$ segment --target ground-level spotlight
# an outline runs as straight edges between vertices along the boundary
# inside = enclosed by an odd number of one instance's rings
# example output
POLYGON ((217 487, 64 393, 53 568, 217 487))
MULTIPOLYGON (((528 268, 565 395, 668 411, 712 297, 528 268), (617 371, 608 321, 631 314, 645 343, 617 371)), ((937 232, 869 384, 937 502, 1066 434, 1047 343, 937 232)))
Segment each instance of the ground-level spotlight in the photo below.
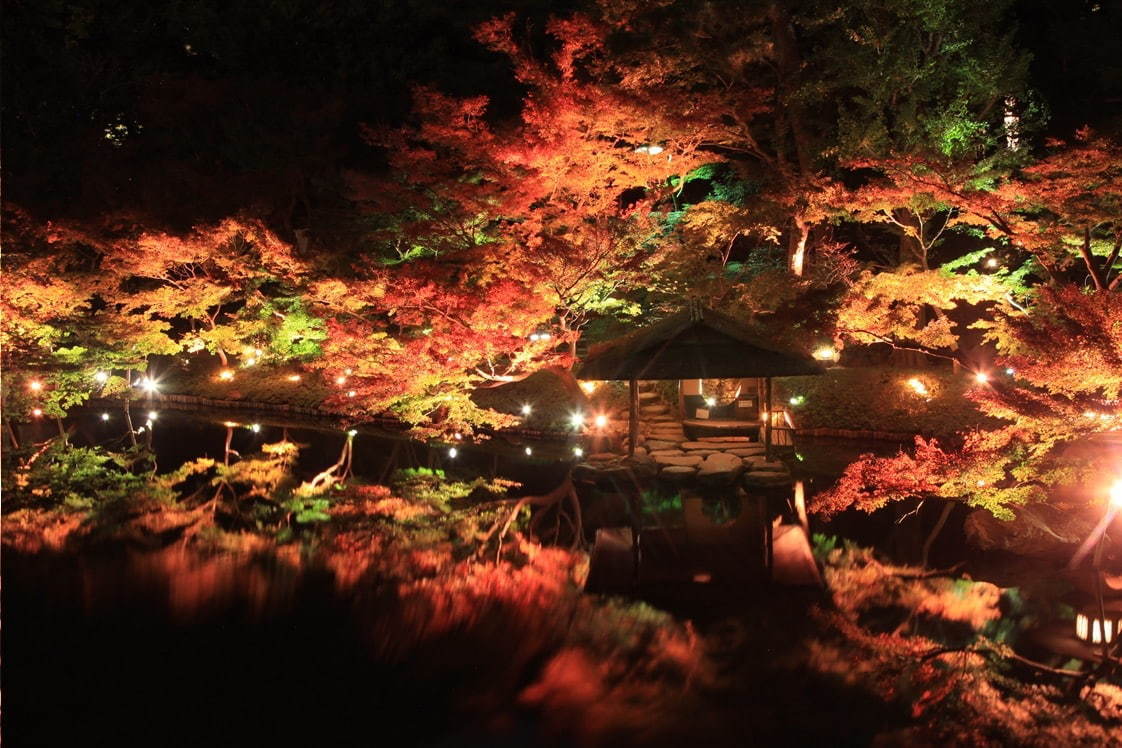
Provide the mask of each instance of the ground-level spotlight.
POLYGON ((340 386, 346 383, 347 379, 345 375, 340 375, 335 378, 335 383, 340 386))
POLYGON ((31 410, 31 415, 36 418, 42 417, 43 413, 42 408, 35 408, 31 410))
POLYGON ((260 424, 254 423, 249 426, 250 430, 255 433, 259 433, 261 429, 261 428, 260 424))
POLYGON ((352 438, 356 436, 358 432, 357 431, 356 429, 351 429, 347 431, 347 435, 352 438))
POLYGON ((577 446, 573 448, 573 453, 576 457, 580 457, 584 455, 584 451, 581 447, 577 446))
POLYGON ((930 393, 925 383, 917 377, 912 377, 906 381, 907 386, 911 388, 918 395, 925 397, 930 393))
POLYGON ((158 385, 151 377, 145 377, 140 380, 140 387, 145 391, 149 393, 154 393, 158 391, 158 385))
POLYGON ((456 447, 451 447, 448 451, 448 457, 453 459, 457 457, 458 451, 456 447))
POLYGON ((607 416, 603 414, 599 414, 595 416, 594 423, 598 429, 602 429, 607 426, 608 422, 607 416))
POLYGON ((989 382, 989 374, 983 371, 978 371, 974 377, 976 382, 980 384, 985 384, 989 382))
POLYGON ((100 417, 102 421, 109 421, 110 417, 109 413, 105 412, 103 412, 100 417))
POLYGON ((717 402, 714 397, 706 397, 705 402, 707 407, 712 408, 716 406, 717 402))
POLYGON ((291 374, 286 377, 287 381, 291 382, 296 383, 300 382, 302 378, 300 374, 291 374))
POLYGON ((43 388, 43 383, 39 380, 31 380, 28 384, 29 389, 34 392, 40 392, 43 388))
POLYGON ((147 415, 148 419, 152 421, 156 420, 158 417, 158 413, 155 411, 149 411, 147 415))
POLYGON ((97 371, 93 376, 94 380, 99 383, 103 384, 107 382, 109 378, 109 374, 104 371, 97 371))
POLYGON ((523 404, 520 409, 522 414, 526 416, 530 415, 532 411, 532 406, 529 404, 523 404))
POLYGON ((582 427, 584 423, 584 417, 582 413, 578 412, 574 412, 570 417, 570 423, 574 429, 578 429, 582 427))
POLYGON ((525 447, 524 451, 527 456, 531 456, 533 452, 531 447, 527 446, 528 447, 525 447))

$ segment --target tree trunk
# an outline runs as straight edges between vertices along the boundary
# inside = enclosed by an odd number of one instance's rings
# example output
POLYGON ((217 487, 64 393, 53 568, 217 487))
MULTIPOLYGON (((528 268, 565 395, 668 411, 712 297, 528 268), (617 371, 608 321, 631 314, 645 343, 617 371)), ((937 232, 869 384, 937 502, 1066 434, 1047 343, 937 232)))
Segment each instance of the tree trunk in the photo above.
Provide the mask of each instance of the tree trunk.
POLYGON ((629 435, 628 456, 633 457, 635 453, 635 449, 637 445, 639 430, 639 408, 638 385, 636 379, 629 379, 629 435))
POLYGON ((800 218, 795 218, 794 223, 794 228, 789 238, 788 245, 788 266, 791 273, 798 277, 803 277, 805 270, 806 251, 810 230, 810 226, 800 218))

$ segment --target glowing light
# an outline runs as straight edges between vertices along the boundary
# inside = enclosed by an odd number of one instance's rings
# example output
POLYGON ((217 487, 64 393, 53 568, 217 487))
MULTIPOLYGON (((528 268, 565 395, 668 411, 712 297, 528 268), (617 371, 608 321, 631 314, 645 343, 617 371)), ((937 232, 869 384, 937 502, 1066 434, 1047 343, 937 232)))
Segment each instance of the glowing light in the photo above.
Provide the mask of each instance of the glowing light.
POLYGON ((1015 373, 1015 369, 1012 367, 1008 367, 1005 369, 1005 373, 1010 376, 1013 376, 1015 373))
POLYGON ((357 394, 355 390, 349 390, 347 393, 347 397, 352 398, 354 398, 357 394))
POLYGON ((1115 481, 1110 490, 1110 502, 1111 506, 1117 509, 1122 509, 1122 479, 1115 481))
POLYGON ((102 421, 109 421, 110 417, 109 413, 103 412, 100 417, 102 421))
POLYGON ((453 447, 451 447, 448 451, 448 457, 451 458, 456 458, 458 454, 458 452, 457 448, 453 447))
POLYGON ((42 409, 38 408, 34 408, 31 412, 32 416, 37 418, 42 416, 43 412, 42 409))
POLYGON ((594 423, 596 427, 601 429, 607 426, 608 420, 607 416, 603 414, 597 414, 594 419, 594 423))
POLYGON ((157 419, 159 414, 155 411, 149 411, 147 415, 148 419, 153 421, 157 419))
POLYGON ((235 422, 230 421, 226 421, 222 424, 228 428, 233 428, 238 426, 239 424, 235 422))
POLYGON ((799 406, 805 403, 806 399, 805 395, 796 395, 789 398, 789 403, 793 406, 799 406))
POLYGON ((254 423, 249 426, 250 430, 255 433, 259 433, 261 429, 261 428, 260 424, 254 423))
POLYGON ((542 340, 547 340, 551 339, 551 334, 547 332, 544 332, 539 334, 539 339, 542 340))
POLYGON ((576 457, 580 457, 584 455, 584 451, 581 447, 577 446, 573 448, 573 453, 576 457))
POLYGON ((1113 618, 1105 620, 1101 619, 1096 616, 1092 617, 1081 612, 1076 615, 1075 625, 1077 637, 1082 640, 1094 644, 1111 643, 1122 626, 1122 621, 1113 618))
POLYGON ((650 155, 657 155, 663 152, 664 148, 660 145, 656 144, 644 144, 635 148, 635 152, 650 155))
POLYGON ((815 359, 823 361, 831 360, 835 360, 839 353, 832 347, 826 345, 815 350, 812 355, 815 359))
POLYGON ((245 367, 253 367, 257 362, 257 358, 251 357, 242 362, 245 367))
POLYGON ((349 376, 353 375, 353 370, 350 368, 348 368, 344 370, 344 375, 349 376))
POLYGON ((578 411, 571 414, 570 419, 571 426, 576 429, 581 428, 584 424, 584 418, 583 414, 578 411))
POLYGON ((526 416, 530 415, 532 411, 532 406, 529 404, 523 404, 520 409, 522 414, 526 416))
POLYGON ((248 346, 243 348, 243 355, 249 356, 250 355, 254 354, 255 350, 254 348, 248 346))
POLYGON ((43 383, 38 380, 31 380, 28 384, 29 389, 34 392, 40 392, 43 388, 43 383))
POLYGON ((986 485, 986 481, 982 479, 978 479, 980 480, 977 480, 976 484, 978 487, 982 487, 986 485))
POLYGON ((341 386, 347 382, 347 378, 343 375, 336 376, 335 383, 341 386))
POLYGON ((347 435, 352 438, 356 436, 358 432, 357 431, 356 429, 351 429, 347 431, 347 435))
POLYGON ((1082 417, 1089 419, 1095 419, 1097 414, 1093 411, 1085 411, 1082 415, 1084 416, 1082 417))
POLYGON ((996 258, 990 257, 985 262, 985 266, 989 268, 996 268, 999 263, 996 258))
POLYGON ((532 448, 527 446, 524 450, 525 454, 528 456, 532 455, 532 448))
POLYGON ((989 376, 985 371, 980 371, 975 374, 975 381, 980 384, 984 384, 989 382, 989 376))
POLYGON ((291 374, 286 377, 287 381, 296 383, 301 381, 302 378, 300 374, 291 374))
POLYGON ((925 383, 917 377, 912 377, 906 381, 907 386, 911 388, 918 395, 925 397, 930 393, 925 383))
POLYGON ((255 348, 253 351, 254 355, 259 358, 263 355, 263 351, 259 348, 255 348))
POLYGON ((108 373, 104 371, 98 371, 93 375, 94 380, 98 382, 103 384, 108 381, 109 377, 108 373))
POLYGON ((454 439, 458 441, 463 439, 463 437, 461 433, 455 433, 454 435, 454 439))
POLYGON ((591 394, 598 388, 598 383, 593 381, 583 381, 579 383, 581 388, 586 394, 591 394))
POLYGON ((218 379, 224 381, 230 381, 234 379, 234 371, 230 369, 221 369, 218 374, 218 379))
POLYGON ((529 339, 532 341, 536 341, 540 338, 539 334, 535 332, 535 333, 530 334, 529 339))
POLYGON ((706 406, 710 408, 716 407, 717 402, 715 397, 709 397, 705 399, 706 406))

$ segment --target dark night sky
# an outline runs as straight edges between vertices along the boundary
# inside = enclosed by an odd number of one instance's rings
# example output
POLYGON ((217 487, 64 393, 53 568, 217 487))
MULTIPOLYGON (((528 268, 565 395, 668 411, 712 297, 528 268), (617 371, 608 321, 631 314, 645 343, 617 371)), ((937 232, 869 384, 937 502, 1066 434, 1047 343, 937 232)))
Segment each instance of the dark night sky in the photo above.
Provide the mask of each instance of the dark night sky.
MULTIPOLYGON (((374 151, 360 140, 361 123, 394 123, 407 114, 410 86, 423 82, 455 94, 488 93, 498 113, 513 111, 519 95, 504 61, 472 42, 470 28, 490 16, 516 9, 531 27, 578 4, 531 0, 455 3, 430 0, 395 2, 306 2, 194 0, 178 3, 8 0, 3 17, 3 171, 5 199, 48 217, 91 216, 122 207, 151 220, 184 225, 247 209, 295 228, 316 216, 320 224, 345 207, 345 172, 377 168, 374 151)), ((1122 0, 1084 1, 1023 0, 1016 5, 1020 41, 1033 55, 1032 83, 1050 112, 1050 128, 1061 134, 1086 123, 1117 133, 1122 100, 1122 0)))

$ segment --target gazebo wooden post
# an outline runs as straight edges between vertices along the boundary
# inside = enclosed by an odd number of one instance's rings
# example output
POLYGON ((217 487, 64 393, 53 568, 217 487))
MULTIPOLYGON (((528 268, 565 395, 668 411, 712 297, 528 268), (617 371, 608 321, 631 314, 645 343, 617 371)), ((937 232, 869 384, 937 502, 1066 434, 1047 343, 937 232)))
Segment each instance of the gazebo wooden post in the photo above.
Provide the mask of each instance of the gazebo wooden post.
POLYGON ((639 407, 638 384, 636 379, 633 378, 629 380, 629 432, 628 457, 634 456, 639 432, 639 407))
POLYGON ((765 422, 764 426, 765 448, 765 460, 771 462, 772 452, 772 377, 767 377, 765 381, 765 422))

